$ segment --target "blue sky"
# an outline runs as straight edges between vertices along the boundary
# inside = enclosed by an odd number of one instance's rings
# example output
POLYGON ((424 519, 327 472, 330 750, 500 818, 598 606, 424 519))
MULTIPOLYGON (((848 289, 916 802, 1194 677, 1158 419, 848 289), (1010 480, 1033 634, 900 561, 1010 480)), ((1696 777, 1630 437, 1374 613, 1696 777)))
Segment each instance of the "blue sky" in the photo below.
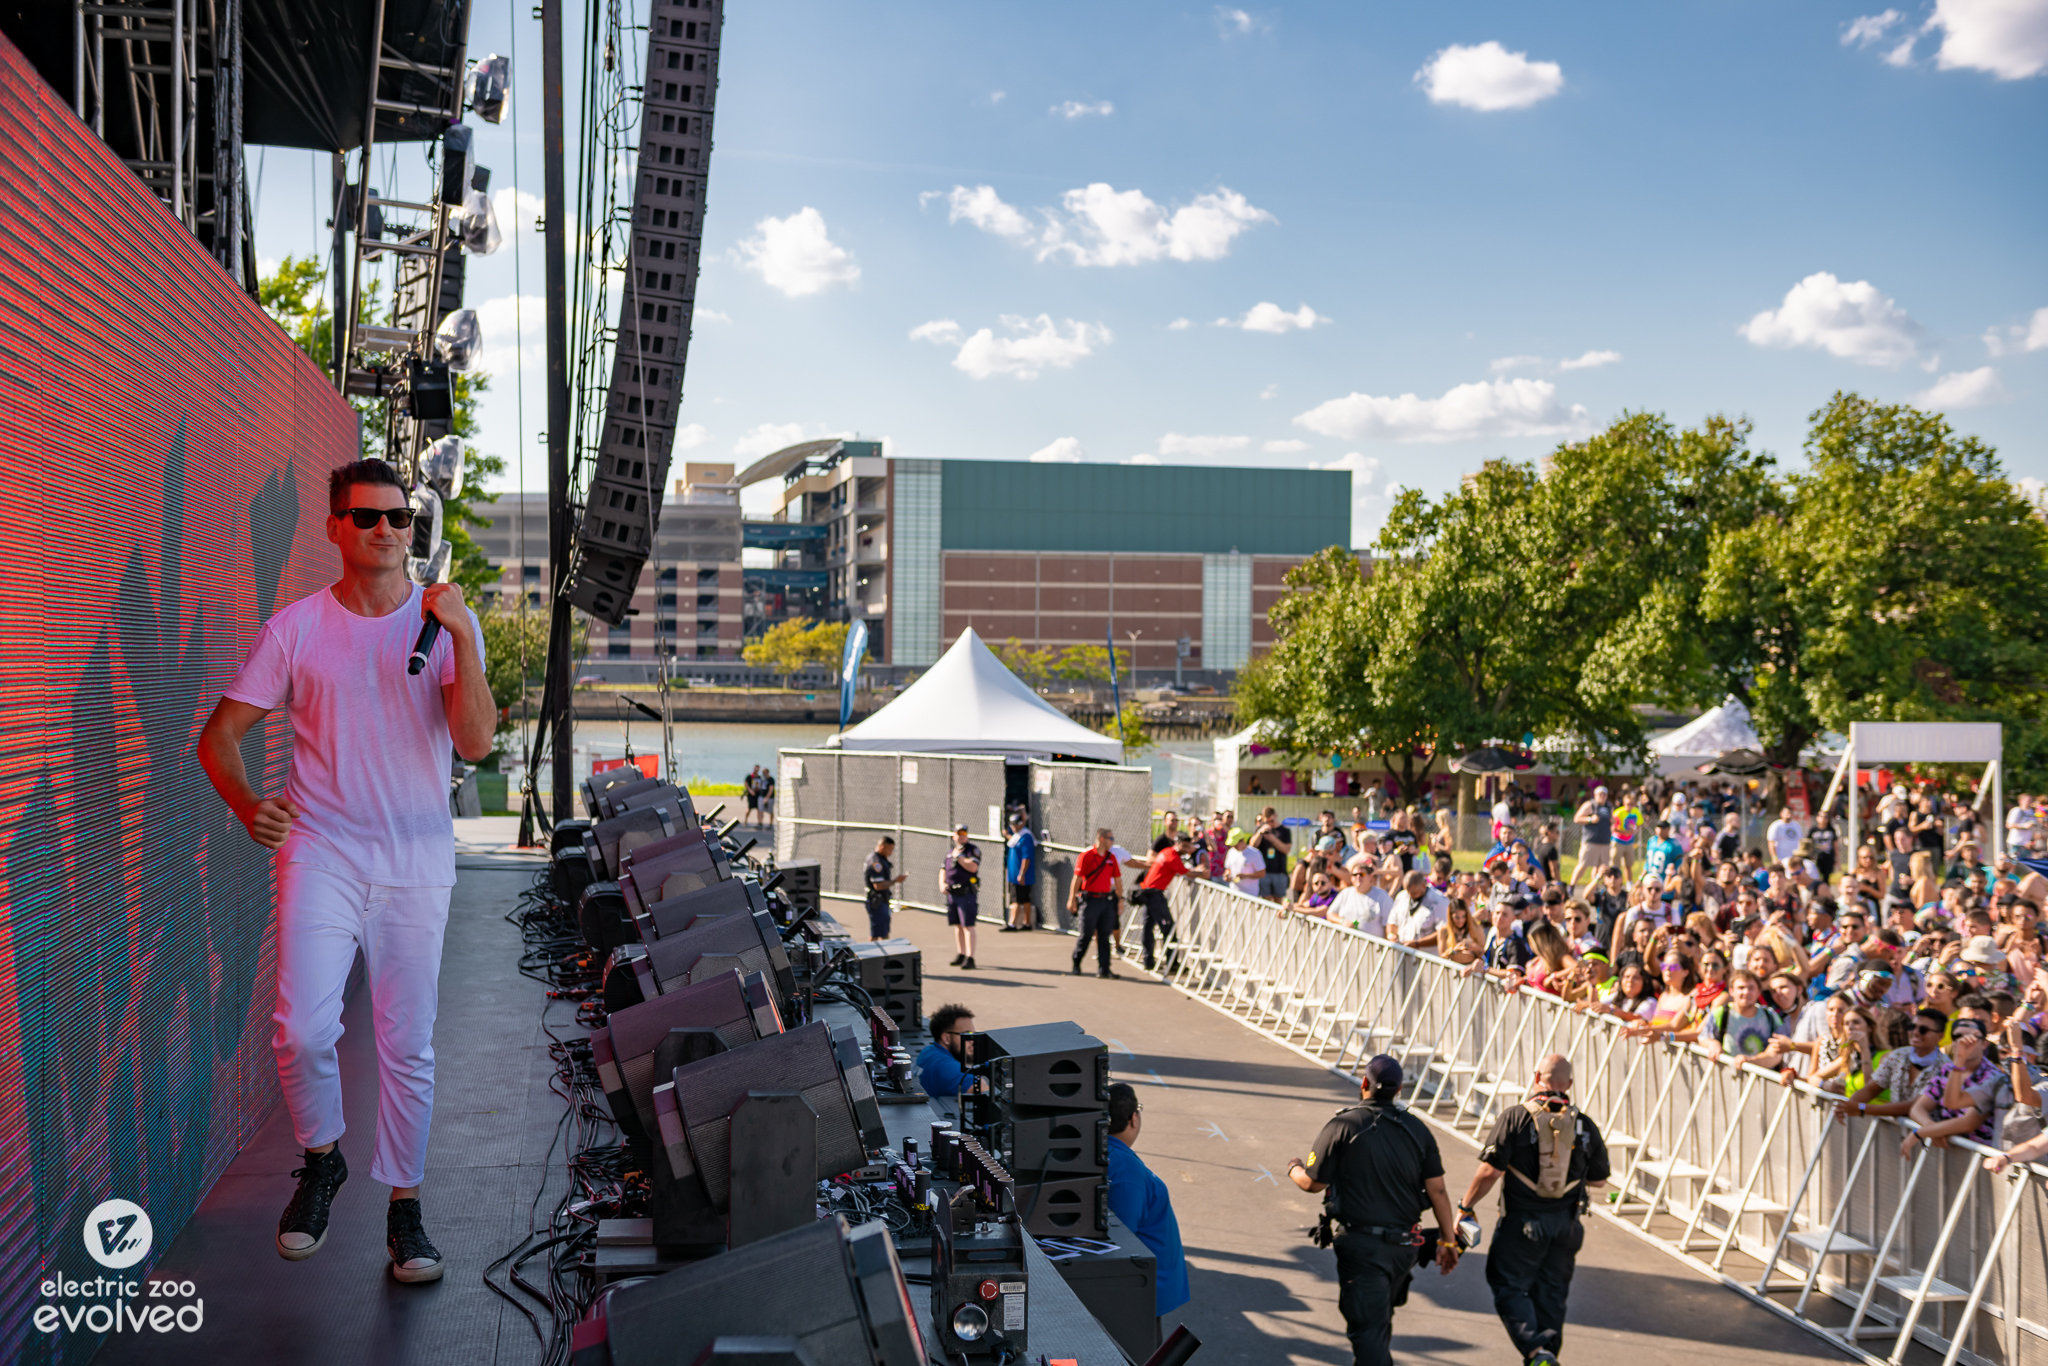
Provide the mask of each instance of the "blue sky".
MULTIPOLYGON (((1807 415, 1838 388, 1934 405, 1999 448, 2013 476, 2048 479, 2048 253, 2042 252, 2048 119, 2048 0, 1942 0, 1914 7, 1669 1, 1655 5, 853 5, 732 0, 727 18, 697 323, 688 361, 679 459, 745 460, 802 436, 861 433, 913 457, 1344 466, 1354 471, 1354 540, 1369 541, 1394 486, 1442 490, 1490 456, 1528 458, 1636 408, 1690 423, 1716 411, 1752 417, 1759 445, 1796 461, 1807 415)), ((539 238, 511 203, 511 122, 478 137, 501 205, 522 230, 471 268, 467 301, 482 311, 493 379, 480 447, 525 462, 527 488, 543 485, 539 238), (526 345, 514 346, 515 257, 521 254, 526 345), (523 442, 513 370, 528 364, 523 442)), ((265 260, 309 249, 326 213, 324 179, 301 152, 265 152, 257 244, 265 260)), ((539 192, 538 26, 516 2, 478 11, 471 55, 517 50, 521 191, 539 192)))

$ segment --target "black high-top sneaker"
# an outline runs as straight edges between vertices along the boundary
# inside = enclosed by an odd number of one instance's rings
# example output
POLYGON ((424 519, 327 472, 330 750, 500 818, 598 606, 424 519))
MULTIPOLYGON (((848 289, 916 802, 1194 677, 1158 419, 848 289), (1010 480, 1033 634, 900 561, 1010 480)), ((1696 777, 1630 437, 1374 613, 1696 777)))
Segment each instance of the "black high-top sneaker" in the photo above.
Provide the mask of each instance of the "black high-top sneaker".
POLYGON ((345 1160, 338 1145, 323 1154, 305 1152, 305 1165, 291 1173, 300 1182, 280 1218, 276 1242, 279 1254, 287 1260, 305 1260, 319 1250, 327 1234, 331 1202, 348 1175, 345 1160))
POLYGON ((390 1201, 387 1217, 387 1245, 392 1261, 392 1274, 400 1282, 415 1283, 438 1280, 445 1270, 444 1260, 424 1232, 420 1202, 416 1197, 390 1201))

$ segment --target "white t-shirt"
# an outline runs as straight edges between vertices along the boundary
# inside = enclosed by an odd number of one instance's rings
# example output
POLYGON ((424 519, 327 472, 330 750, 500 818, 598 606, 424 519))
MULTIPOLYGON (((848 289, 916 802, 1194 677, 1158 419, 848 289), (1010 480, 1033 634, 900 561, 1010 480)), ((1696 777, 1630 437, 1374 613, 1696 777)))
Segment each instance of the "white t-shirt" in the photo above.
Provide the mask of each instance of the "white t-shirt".
POLYGON ((1265 871, 1265 859, 1260 851, 1247 848, 1232 848, 1227 855, 1225 862, 1227 875, 1234 880, 1239 889, 1255 896, 1259 894, 1261 880, 1265 871))
MULTIPOLYGON (((223 695, 267 711, 285 705, 295 736, 293 762, 284 795, 301 810, 280 853, 285 862, 310 864, 380 886, 452 886, 455 882, 453 829, 449 797, 452 745, 442 688, 456 680, 452 638, 441 632, 420 675, 405 672, 421 626, 421 590, 416 585, 402 607, 383 617, 357 617, 326 588, 280 610, 262 628, 248 659, 223 695)), ((474 631, 480 661, 483 654, 481 629, 474 631)))
POLYGON ((2008 835, 2008 847, 2015 852, 2024 852, 2030 849, 2038 824, 2038 819, 2030 808, 2015 805, 2006 816, 2006 824, 2008 835))
POLYGON ((1330 921, 1372 935, 1385 937, 1393 899, 1384 889, 1374 885, 1362 891, 1353 885, 1339 891, 1331 906, 1327 917, 1330 921))
POLYGON ((1389 917, 1390 936, 1405 944, 1412 945, 1430 936, 1447 921, 1448 901, 1442 893, 1433 888, 1426 888, 1419 905, 1411 900, 1405 890, 1395 898, 1389 917))
POLYGON ((1804 836, 1804 830, 1797 821, 1780 819, 1771 823, 1766 832, 1767 841, 1771 845, 1776 860, 1781 863, 1793 855, 1804 836))

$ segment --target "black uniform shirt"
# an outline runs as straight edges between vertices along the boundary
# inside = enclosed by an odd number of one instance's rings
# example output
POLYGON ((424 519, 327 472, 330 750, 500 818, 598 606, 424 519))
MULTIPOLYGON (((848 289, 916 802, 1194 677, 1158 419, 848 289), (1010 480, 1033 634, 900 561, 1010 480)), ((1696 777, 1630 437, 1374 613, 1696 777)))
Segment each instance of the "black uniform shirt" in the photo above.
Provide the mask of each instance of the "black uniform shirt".
POLYGON ((1605 1143, 1592 1119, 1580 1114, 1567 1176, 1570 1183, 1564 1195, 1552 1200, 1542 1197, 1512 1173, 1518 1171, 1533 1181, 1539 1177, 1540 1159, 1539 1141, 1534 1119, 1522 1104, 1510 1105, 1497 1119, 1479 1155, 1479 1161, 1507 1173, 1500 1184, 1508 1211, 1520 1213, 1538 1213, 1577 1208, 1584 1195, 1583 1183, 1607 1181, 1611 1175, 1605 1143))
POLYGON ((864 872, 868 900, 886 905, 890 901, 893 872, 891 861, 880 852, 872 852, 866 862, 864 872))
POLYGON ((1325 1204, 1345 1225, 1408 1228, 1430 1204, 1423 1182, 1445 1175, 1436 1139, 1424 1122, 1398 1108, 1363 1104, 1338 1111, 1321 1131, 1304 1163, 1310 1178, 1331 1188, 1325 1204))

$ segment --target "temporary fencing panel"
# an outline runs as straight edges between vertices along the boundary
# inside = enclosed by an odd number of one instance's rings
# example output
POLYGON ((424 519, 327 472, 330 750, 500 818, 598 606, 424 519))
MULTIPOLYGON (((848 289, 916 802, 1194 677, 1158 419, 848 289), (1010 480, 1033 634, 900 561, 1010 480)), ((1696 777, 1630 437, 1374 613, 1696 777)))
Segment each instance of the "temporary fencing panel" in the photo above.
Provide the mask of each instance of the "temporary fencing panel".
MULTIPOLYGON (((1612 1199, 1594 1201, 1598 1214, 1865 1361, 1899 1363, 1916 1341, 1944 1362, 2048 1364, 2048 1167, 2019 1165, 1995 1177, 1981 1163, 1993 1150, 1962 1140, 1899 1152, 1911 1128, 1892 1120, 1837 1119, 1837 1095, 1686 1046, 1623 1039, 1619 1022, 1525 988, 1515 993, 1433 955, 1291 913, 1218 884, 1182 882, 1170 894, 1176 925, 1162 966, 1171 985, 1356 1082, 1368 1057, 1386 1052, 1403 1061, 1413 1110, 1476 1145, 1501 1111, 1527 1095, 1537 1060, 1554 1051, 1572 1061, 1576 1103, 1602 1127, 1613 1163, 1612 1199)), ((1136 957, 1140 916, 1125 917, 1122 952, 1136 957)))
POLYGON ((984 912, 994 912, 1002 898, 1004 761, 1001 757, 793 749, 780 751, 780 810, 777 831, 777 858, 816 858, 820 863, 822 892, 828 898, 857 903, 864 901, 863 868, 878 839, 886 833, 896 839, 895 872, 910 874, 895 896, 896 906, 942 911, 941 876, 955 821, 965 821, 983 854, 980 895, 984 912))
POLYGON ((1151 769, 1088 764, 1033 761, 1030 766, 1029 819, 1041 842, 1041 867, 1036 903, 1041 919, 1050 911, 1063 931, 1073 927, 1067 906, 1075 858, 1093 843, 1097 828, 1110 828, 1125 848, 1140 858, 1149 853, 1152 782, 1151 769))
MULTIPOLYGON (((357 418, 315 367, 101 141, 91 136, 15 48, 0 39, 0 484, 0 536, 10 562, 0 590, 0 881, 0 1338, 0 1360, 83 1362, 100 1343, 91 1331, 34 1332, 31 1319, 45 1277, 87 1281, 105 1273, 81 1237, 89 1211, 116 1196, 142 1204, 154 1226, 150 1253, 119 1278, 144 1279, 277 1098, 269 1040, 274 986, 273 864, 215 795, 193 756, 199 728, 272 612, 330 582, 338 563, 323 536, 326 470, 357 455, 357 418)), ((243 754, 258 791, 282 790, 292 739, 281 711, 251 733, 243 754)))

